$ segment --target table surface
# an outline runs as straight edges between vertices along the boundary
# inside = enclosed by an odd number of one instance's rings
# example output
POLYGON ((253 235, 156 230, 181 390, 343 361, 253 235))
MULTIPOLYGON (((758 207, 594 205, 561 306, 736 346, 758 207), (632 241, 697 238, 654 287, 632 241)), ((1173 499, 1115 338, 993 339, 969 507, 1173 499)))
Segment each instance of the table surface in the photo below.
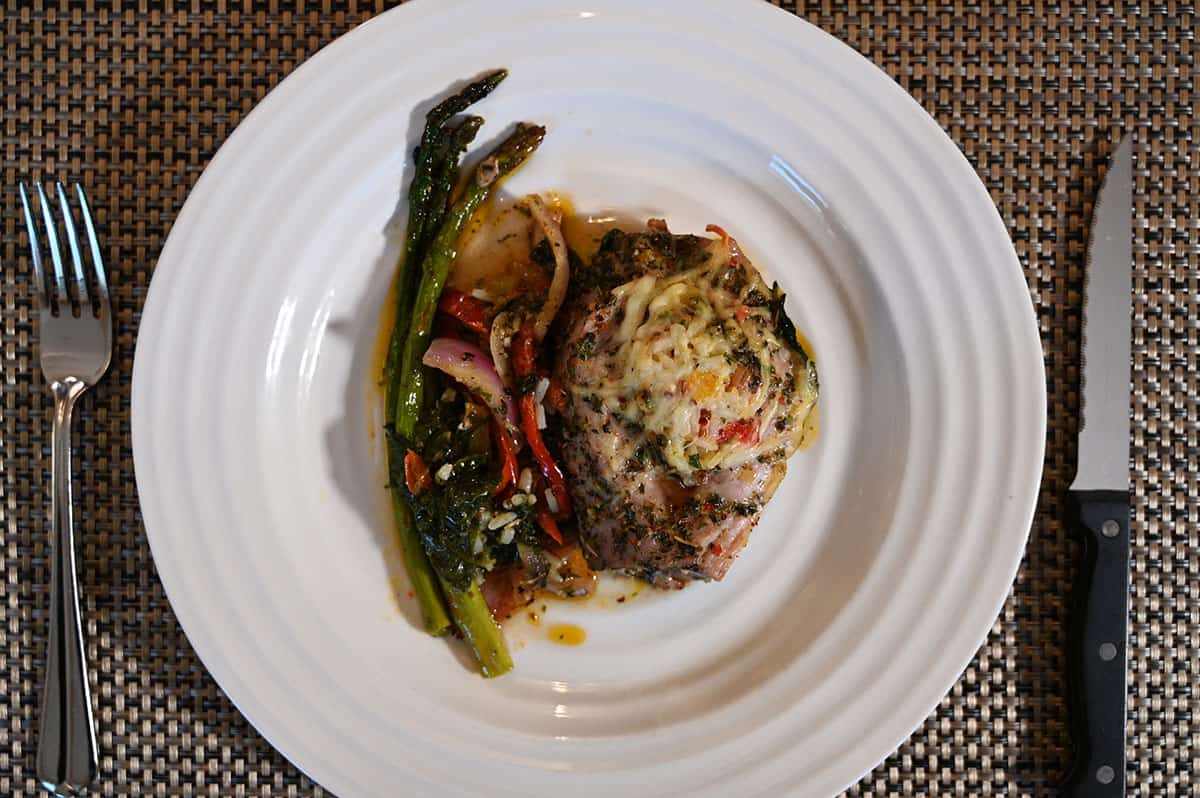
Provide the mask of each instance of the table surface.
MULTIPOLYGON (((941 123, 979 172, 1013 237, 1037 312, 1046 363, 1049 423, 1042 494, 1024 564, 992 634, 948 696, 906 743, 847 794, 858 796, 947 795, 1046 795, 1068 757, 1062 674, 1065 605, 1077 553, 1058 516, 1073 469, 1079 399, 1079 337, 1083 264, 1091 206, 1107 157, 1125 130, 1135 135, 1132 589, 1128 705, 1129 795, 1186 796, 1200 790, 1200 495, 1197 399, 1200 321, 1200 129, 1193 76, 1198 22, 1192 3, 952 2, 935 4, 798 2, 782 4, 853 46, 889 73, 941 123)), ((164 236, 206 163, 245 113, 298 64, 327 42, 386 7, 373 2, 141 2, 136 13, 120 3, 4 0, 0 33, 3 90, 0 189, 3 203, 0 386, 0 795, 34 796, 33 756, 48 604, 49 401, 36 366, 26 243, 16 203, 18 180, 77 179, 86 184, 110 266, 117 337, 112 370, 77 413, 79 541, 87 641, 102 760, 96 794, 128 796, 328 796, 267 744, 229 702, 196 658, 165 599, 141 525, 130 451, 129 404, 131 365, 140 311, 164 236)))

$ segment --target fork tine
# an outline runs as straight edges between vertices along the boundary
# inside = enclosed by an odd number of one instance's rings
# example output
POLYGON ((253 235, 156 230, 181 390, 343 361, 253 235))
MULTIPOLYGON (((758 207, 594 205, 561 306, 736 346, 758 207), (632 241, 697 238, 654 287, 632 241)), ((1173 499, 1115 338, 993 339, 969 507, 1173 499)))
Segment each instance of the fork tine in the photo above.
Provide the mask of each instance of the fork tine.
POLYGON ((75 187, 80 206, 81 214, 86 229, 99 296, 97 298, 103 314, 107 314, 109 310, 109 294, 105 269, 92 217, 84 190, 80 184, 76 182, 75 187))
POLYGON ((76 284, 77 298, 82 310, 90 305, 82 257, 79 247, 71 206, 61 183, 56 181, 56 187, 61 214, 71 256, 76 284))
POLYGON ((24 213, 27 232, 31 249, 31 256, 36 283, 39 309, 45 311, 48 307, 47 288, 41 260, 40 245, 36 230, 36 225, 33 213, 31 211, 25 186, 23 182, 19 184, 19 191, 24 213))
POLYGON ((70 312, 70 302, 66 288, 64 272, 55 223, 43 185, 39 182, 38 187, 39 198, 48 241, 48 247, 54 267, 53 282, 57 290, 57 298, 60 312, 70 312))

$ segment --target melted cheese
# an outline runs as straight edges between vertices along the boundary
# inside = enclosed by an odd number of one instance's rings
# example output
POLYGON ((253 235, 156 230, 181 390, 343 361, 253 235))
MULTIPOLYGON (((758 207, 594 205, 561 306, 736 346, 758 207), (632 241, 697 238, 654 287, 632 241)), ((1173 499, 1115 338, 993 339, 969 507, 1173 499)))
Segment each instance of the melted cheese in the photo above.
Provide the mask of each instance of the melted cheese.
POLYGON ((646 440, 655 441, 667 465, 688 483, 699 470, 734 469, 752 459, 783 448, 785 457, 797 448, 803 435, 804 421, 815 401, 816 391, 800 361, 775 334, 770 309, 764 304, 749 308, 744 301, 750 290, 765 291, 765 285, 747 262, 713 256, 704 266, 669 276, 646 274, 612 290, 614 330, 602 353, 604 381, 576 388, 599 398, 605 410, 642 434, 609 452, 610 466, 617 472, 633 449, 646 440), (739 295, 726 290, 718 275, 732 264, 749 272, 739 295))

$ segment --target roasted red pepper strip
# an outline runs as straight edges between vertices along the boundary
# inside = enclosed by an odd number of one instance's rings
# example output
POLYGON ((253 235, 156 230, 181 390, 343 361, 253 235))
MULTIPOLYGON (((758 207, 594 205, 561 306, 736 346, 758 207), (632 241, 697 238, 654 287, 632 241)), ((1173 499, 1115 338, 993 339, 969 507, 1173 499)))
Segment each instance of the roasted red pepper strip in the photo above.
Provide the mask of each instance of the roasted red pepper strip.
POLYGON ((516 483, 518 475, 517 451, 516 444, 500 422, 494 416, 491 422, 495 440, 502 457, 500 481, 493 494, 498 494, 508 486, 516 483))
POLYGON ((550 376, 549 385, 545 398, 546 403, 559 414, 565 414, 567 409, 567 394, 560 380, 555 376, 550 376))
POLYGON ((715 224, 708 224, 705 228, 707 232, 711 232, 717 234, 727 245, 731 236, 722 228, 715 224))
POLYGON ((530 448, 554 494, 558 507, 557 518, 567 518, 570 514, 570 500, 562 472, 545 445, 537 425, 536 412, 536 400, 532 393, 522 396, 519 404, 523 431, 530 448))
POLYGON ((429 471, 422 458, 415 451, 408 449, 404 458, 404 469, 406 486, 411 494, 415 496, 419 495, 431 486, 432 482, 429 471))
MULTIPOLYGON (((530 448, 554 494, 558 507, 557 518, 564 519, 570 515, 570 499, 562 472, 545 445, 537 422, 536 399, 532 390, 527 390, 520 396, 519 405, 522 429, 530 448)), ((514 370, 519 384, 536 375, 533 324, 526 320, 514 339, 512 357, 514 370)))
POLYGON ((534 373, 536 362, 536 357, 534 347, 533 324, 527 319, 518 331, 513 341, 512 357, 513 365, 517 378, 521 379, 534 373))
POLYGON ((490 311, 489 305, 461 291, 454 289, 445 289, 438 305, 439 310, 455 319, 471 330, 485 337, 489 335, 490 327, 489 319, 490 311))
POLYGON ((536 505, 536 513, 538 521, 544 532, 558 544, 563 544, 563 538, 555 520, 543 500, 539 500, 536 505))
POLYGON ((755 443, 758 438, 757 421, 743 419, 732 422, 724 427, 718 435, 718 443, 722 443, 736 439, 745 443, 755 443))

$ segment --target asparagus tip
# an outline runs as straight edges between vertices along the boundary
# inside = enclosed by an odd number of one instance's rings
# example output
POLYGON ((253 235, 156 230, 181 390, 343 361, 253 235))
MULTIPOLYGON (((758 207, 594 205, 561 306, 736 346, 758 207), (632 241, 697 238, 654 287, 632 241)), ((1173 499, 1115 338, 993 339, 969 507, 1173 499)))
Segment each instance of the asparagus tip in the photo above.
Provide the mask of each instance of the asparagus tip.
POLYGON ((476 182, 479 187, 486 188, 524 162, 542 142, 546 132, 544 126, 522 122, 517 124, 512 134, 479 164, 476 171, 476 182))

